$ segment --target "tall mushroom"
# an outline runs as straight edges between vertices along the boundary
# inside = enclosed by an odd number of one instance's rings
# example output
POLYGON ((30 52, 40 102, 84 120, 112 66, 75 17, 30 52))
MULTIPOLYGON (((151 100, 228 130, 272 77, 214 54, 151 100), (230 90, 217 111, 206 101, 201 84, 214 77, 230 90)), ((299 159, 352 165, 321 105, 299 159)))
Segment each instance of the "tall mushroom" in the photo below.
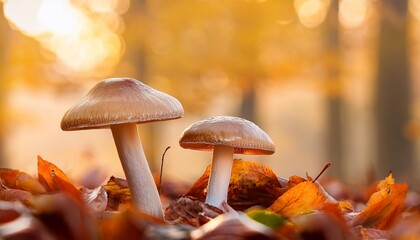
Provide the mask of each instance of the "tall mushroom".
POLYGON ((90 90, 90 91, 82 100, 67 111, 64 116, 61 123, 61 128, 66 131, 73 130, 93 129, 102 128, 110 128, 112 132, 114 140, 119 156, 129 187, 134 205, 140 210, 156 217, 162 218, 162 207, 158 192, 146 159, 137 130, 136 123, 145 123, 179 118, 183 116, 183 108, 179 101, 173 97, 152 88, 144 84, 137 80, 129 78, 111 78, 100 82, 90 90))
POLYGON ((275 150, 275 146, 269 136, 260 128, 252 122, 238 117, 223 116, 219 116, 196 122, 185 129, 181 136, 179 143, 181 147, 189 149, 206 151, 213 150, 213 155, 211 171, 207 191, 206 203, 220 208, 222 202, 226 202, 233 160, 233 154, 250 154, 254 155, 265 154, 273 154, 275 150))

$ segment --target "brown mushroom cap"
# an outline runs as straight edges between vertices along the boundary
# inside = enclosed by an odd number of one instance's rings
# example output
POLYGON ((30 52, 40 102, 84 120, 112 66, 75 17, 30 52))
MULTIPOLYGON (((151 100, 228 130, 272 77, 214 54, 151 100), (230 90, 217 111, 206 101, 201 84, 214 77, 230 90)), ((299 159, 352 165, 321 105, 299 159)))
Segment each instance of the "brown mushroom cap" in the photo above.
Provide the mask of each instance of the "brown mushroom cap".
POLYGON ((127 78, 111 78, 100 82, 78 103, 67 111, 62 119, 61 126, 62 130, 75 130, 99 128, 106 128, 114 124, 137 123, 168 120, 182 117, 184 112, 182 106, 179 101, 175 98, 152 88, 135 79, 127 78))
POLYGON ((180 146, 184 148, 196 150, 213 150, 215 145, 221 145, 233 147, 236 154, 249 154, 253 155, 266 154, 272 154, 275 152, 275 148, 274 144, 268 135, 254 123, 238 117, 223 116, 219 116, 199 121, 185 129, 179 141, 180 146))

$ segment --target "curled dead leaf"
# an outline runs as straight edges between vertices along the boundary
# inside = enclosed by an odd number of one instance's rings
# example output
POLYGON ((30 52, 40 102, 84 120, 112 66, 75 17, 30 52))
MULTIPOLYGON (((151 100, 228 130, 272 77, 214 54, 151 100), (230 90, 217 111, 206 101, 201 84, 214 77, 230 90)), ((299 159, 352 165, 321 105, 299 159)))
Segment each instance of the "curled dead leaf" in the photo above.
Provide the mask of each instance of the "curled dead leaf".
POLYGON ((27 173, 22 172, 16 176, 16 188, 19 189, 23 190, 36 194, 41 194, 46 192, 46 191, 42 184, 37 180, 27 173))
POLYGON ((270 228, 262 224, 255 221, 243 213, 239 213, 234 211, 230 211, 230 212, 220 215, 211 221, 191 232, 191 238, 194 239, 275 239, 274 231, 270 228))
POLYGON ((30 206, 33 210, 36 217, 46 228, 49 233, 54 236, 55 239, 84 239, 88 240, 93 239, 98 239, 98 235, 96 222, 92 215, 88 213, 84 205, 69 194, 65 192, 60 192, 54 194, 34 196, 30 202, 30 206))
POLYGON ((0 168, 0 179, 4 185, 5 186, 9 188, 15 188, 16 183, 16 179, 17 177, 20 173, 20 171, 12 169, 4 168, 0 168))
POLYGON ((165 220, 169 221, 173 223, 184 223, 193 226, 197 227, 202 225, 208 222, 212 219, 223 213, 223 210, 213 206, 206 204, 200 200, 194 199, 190 197, 183 196, 172 202, 170 204, 165 210, 165 220))
MULTIPOLYGON (((244 210, 257 205, 267 207, 271 205, 283 192, 281 186, 275 173, 271 169, 264 165, 256 162, 245 161, 240 159, 235 159, 232 166, 232 170, 228 192, 228 197, 227 201, 230 206, 236 210, 244 210)), ((202 176, 198 179, 187 193, 186 196, 190 196, 204 202, 206 197, 207 188, 211 167, 209 164, 202 176)))
POLYGON ((178 224, 176 225, 168 225, 161 219, 136 211, 129 210, 121 212, 114 212, 100 222, 99 226, 102 239, 106 240, 123 239, 159 239, 178 240, 190 239, 189 235, 192 227, 185 225, 178 224))
POLYGON ((34 178, 30 175, 24 172, 19 172, 21 171, 11 169, 1 168, 0 171, 0 179, 3 185, 4 186, 8 188, 24 190, 25 191, 36 194, 41 194, 46 192, 45 188, 42 186, 38 180, 34 178))
POLYGON ((356 214, 350 221, 351 225, 355 226, 360 225, 367 227, 375 228, 380 229, 389 229, 398 219, 401 215, 403 211, 405 206, 405 202, 408 186, 407 184, 396 184, 391 173, 387 178, 379 182, 377 186, 377 192, 372 194, 365 208, 361 212, 356 214))
POLYGON ((295 217, 295 216, 312 212, 314 210, 319 210, 324 206, 327 201, 327 197, 321 192, 315 183, 309 182, 301 182, 291 188, 278 198, 269 208, 269 210, 273 211, 283 216, 288 217, 295 217))
POLYGON ((81 190, 82 197, 87 208, 90 213, 95 214, 100 214, 105 211, 106 207, 107 207, 108 197, 104 187, 101 186, 94 189, 90 189, 83 187, 81 187, 80 192, 81 190))
POLYGON ((108 201, 106 210, 111 211, 126 209, 131 207, 131 196, 130 191, 128 187, 127 181, 125 179, 119 178, 112 176, 105 186, 103 186, 108 196, 108 201))
POLYGON ((62 191, 66 192, 72 196, 80 202, 83 202, 80 192, 71 182, 63 171, 55 165, 45 160, 38 156, 38 174, 39 180, 48 190, 53 191, 62 191))

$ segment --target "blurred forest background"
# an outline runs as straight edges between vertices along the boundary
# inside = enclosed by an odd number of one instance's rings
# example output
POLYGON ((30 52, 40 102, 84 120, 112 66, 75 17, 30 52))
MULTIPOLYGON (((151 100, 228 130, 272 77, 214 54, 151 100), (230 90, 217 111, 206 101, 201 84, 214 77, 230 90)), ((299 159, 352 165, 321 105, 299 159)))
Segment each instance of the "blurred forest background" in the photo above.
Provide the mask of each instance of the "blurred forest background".
POLYGON ((333 164, 326 174, 337 177, 351 184, 362 184, 375 176, 383 178, 391 170, 398 181, 407 181, 418 190, 420 178, 420 0, 246 0, 224 1, 196 0, 184 1, 136 0, 0 0, 0 165, 32 173, 36 172, 36 156, 40 155, 59 166, 75 180, 83 182, 86 177, 104 180, 111 175, 123 176, 110 130, 99 130, 64 132, 59 128, 62 115, 95 84, 104 78, 125 76, 136 78, 153 87, 178 98, 185 108, 185 117, 177 120, 141 125, 139 129, 151 167, 155 171, 159 170, 162 153, 167 146, 172 146, 166 156, 163 176, 190 183, 199 177, 211 159, 211 153, 186 150, 179 147, 178 138, 186 127, 197 120, 218 115, 240 116, 255 122, 270 135, 276 145, 276 154, 269 156, 237 156, 245 159, 260 161, 270 167, 281 176, 317 174, 327 161, 333 164))

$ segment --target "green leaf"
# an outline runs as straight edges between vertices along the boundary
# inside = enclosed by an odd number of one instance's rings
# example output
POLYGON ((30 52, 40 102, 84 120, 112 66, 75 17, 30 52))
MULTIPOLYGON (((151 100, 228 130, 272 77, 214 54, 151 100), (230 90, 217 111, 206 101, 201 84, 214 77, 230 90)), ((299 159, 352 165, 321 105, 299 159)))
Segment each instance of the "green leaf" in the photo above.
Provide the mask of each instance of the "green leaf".
POLYGON ((286 221, 286 220, 276 213, 271 211, 258 209, 254 209, 246 213, 249 217, 256 221, 265 225, 273 229, 276 229, 283 225, 286 221))

